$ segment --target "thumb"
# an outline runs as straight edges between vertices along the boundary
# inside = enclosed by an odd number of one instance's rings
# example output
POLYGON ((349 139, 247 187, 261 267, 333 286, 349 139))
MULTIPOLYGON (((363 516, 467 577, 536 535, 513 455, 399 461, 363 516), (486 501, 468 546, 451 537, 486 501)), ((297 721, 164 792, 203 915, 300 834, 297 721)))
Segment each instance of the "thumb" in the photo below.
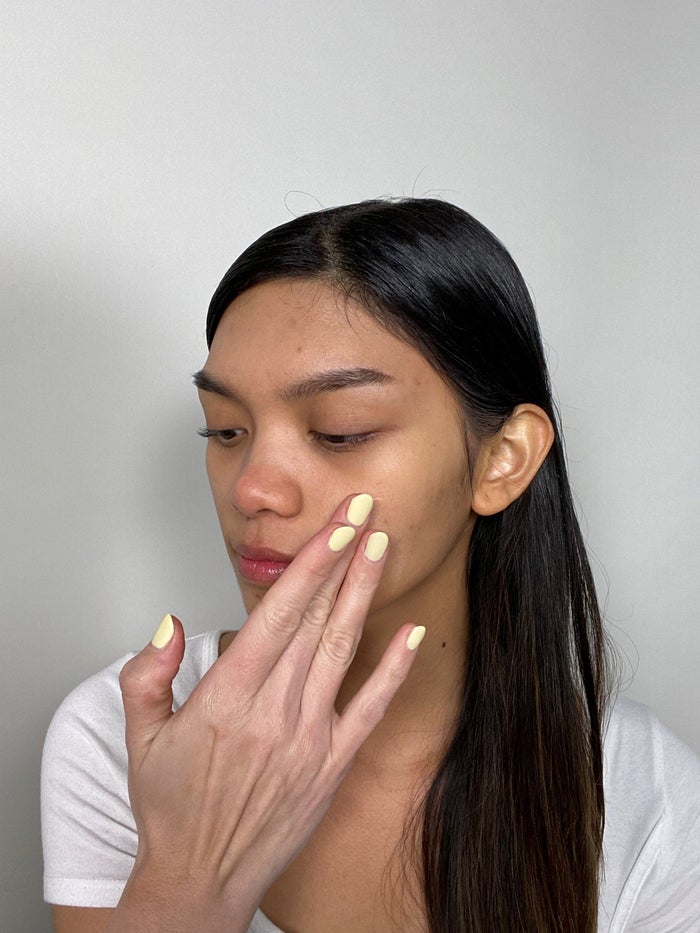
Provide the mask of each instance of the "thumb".
POLYGON ((161 622, 151 642, 123 666, 119 679, 126 719, 126 743, 131 766, 138 769, 155 737, 172 715, 173 694, 172 682, 179 669, 184 653, 185 643, 183 627, 179 620, 167 613, 161 622))

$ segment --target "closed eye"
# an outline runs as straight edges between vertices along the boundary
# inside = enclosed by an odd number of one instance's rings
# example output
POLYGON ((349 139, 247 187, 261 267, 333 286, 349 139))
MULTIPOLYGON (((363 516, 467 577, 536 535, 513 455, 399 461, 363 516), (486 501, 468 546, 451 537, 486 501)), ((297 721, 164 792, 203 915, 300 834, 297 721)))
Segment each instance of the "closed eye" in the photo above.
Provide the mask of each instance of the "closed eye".
POLYGON ((376 432, 366 432, 354 434, 334 434, 312 431, 311 433, 320 443, 328 448, 338 452, 355 448, 371 440, 377 436, 376 432))
POLYGON ((214 438, 223 446, 227 447, 234 446, 245 432, 245 429, 224 429, 218 430, 206 428, 200 428, 197 433, 202 437, 207 438, 214 438))

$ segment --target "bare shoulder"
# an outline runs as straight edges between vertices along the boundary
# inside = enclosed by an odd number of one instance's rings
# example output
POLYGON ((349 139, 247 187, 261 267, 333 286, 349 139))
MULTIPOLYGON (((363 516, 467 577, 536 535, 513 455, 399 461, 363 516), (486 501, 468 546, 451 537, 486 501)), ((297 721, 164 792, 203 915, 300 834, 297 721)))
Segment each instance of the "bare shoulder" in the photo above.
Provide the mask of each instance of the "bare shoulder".
POLYGON ((113 912, 113 908, 94 908, 74 907, 53 905, 52 912, 54 929, 55 933, 104 933, 113 912))

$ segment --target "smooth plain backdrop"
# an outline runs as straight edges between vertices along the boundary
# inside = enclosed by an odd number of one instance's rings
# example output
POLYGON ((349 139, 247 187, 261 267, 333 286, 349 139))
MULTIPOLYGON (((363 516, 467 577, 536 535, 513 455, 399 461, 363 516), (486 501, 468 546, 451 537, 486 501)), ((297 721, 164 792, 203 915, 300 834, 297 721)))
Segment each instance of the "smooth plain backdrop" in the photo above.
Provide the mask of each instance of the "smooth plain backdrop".
POLYGON ((0 704, 0 926, 15 933, 48 931, 48 910, 42 905, 38 796, 40 748, 52 712, 75 683, 148 640, 165 610, 178 613, 190 632, 240 625, 243 616, 210 501, 197 429, 202 422, 190 376, 205 361, 204 320, 209 296, 236 254, 264 230, 308 210, 369 197, 434 194, 467 208, 504 240, 522 269, 538 307, 568 442, 571 474, 611 629, 625 659, 624 681, 630 695, 652 705, 671 727, 699 751, 698 516, 698 297, 699 291, 698 102, 700 7, 696 2, 562 2, 327 0, 288 3, 253 0, 61 2, 5 0, 0 16, 1 244, 0 430, 2 533, 2 670, 0 704))

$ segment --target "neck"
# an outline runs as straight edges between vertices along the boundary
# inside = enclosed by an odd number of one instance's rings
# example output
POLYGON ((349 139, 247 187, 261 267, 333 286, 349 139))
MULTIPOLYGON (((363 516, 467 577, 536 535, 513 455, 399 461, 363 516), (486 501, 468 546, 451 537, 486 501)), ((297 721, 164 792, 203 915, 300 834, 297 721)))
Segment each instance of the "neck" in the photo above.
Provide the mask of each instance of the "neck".
POLYGON ((453 568, 445 567, 444 571, 389 606, 371 612, 366 621, 361 642, 339 692, 336 707, 340 713, 378 664, 390 640, 399 626, 409 620, 426 625, 426 635, 407 678, 393 699, 384 718, 363 746, 357 759, 386 769, 411 770, 413 764, 420 772, 426 767, 433 771, 443 756, 461 705, 467 651, 468 615, 464 562, 459 560, 453 568))

